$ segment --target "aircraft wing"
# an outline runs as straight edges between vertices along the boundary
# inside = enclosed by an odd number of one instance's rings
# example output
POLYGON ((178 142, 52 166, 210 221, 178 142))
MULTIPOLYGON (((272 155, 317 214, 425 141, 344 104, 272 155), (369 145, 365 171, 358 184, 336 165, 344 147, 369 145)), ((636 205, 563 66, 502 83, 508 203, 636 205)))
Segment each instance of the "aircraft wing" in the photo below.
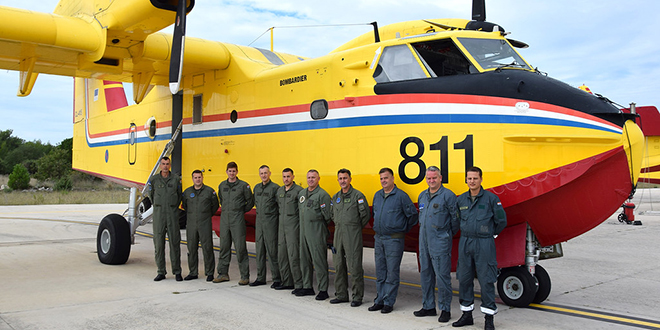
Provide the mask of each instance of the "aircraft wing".
MULTIPOLYGON (((168 85, 168 78, 172 36, 158 31, 174 23, 175 13, 172 9, 156 1, 122 0, 111 1, 105 8, 96 8, 93 1, 73 1, 61 0, 53 14, 42 13, 0 6, 0 68, 19 71, 20 75, 18 96, 25 96, 29 94, 39 73, 119 81, 133 83, 136 101, 141 100, 149 85, 168 85)), ((222 43, 195 38, 185 38, 183 76, 215 69, 224 69, 229 65, 230 53, 222 43)))

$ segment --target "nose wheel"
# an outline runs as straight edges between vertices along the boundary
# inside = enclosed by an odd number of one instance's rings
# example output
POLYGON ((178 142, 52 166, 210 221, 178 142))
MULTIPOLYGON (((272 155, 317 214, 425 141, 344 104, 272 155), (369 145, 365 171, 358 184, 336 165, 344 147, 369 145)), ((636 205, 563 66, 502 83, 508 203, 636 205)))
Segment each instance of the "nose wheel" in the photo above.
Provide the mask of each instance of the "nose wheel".
POLYGON ((525 267, 518 266, 503 269, 498 277, 497 286, 498 292, 500 297, 505 304, 516 307, 527 307, 534 299, 538 290, 539 285, 537 279, 529 273, 525 267))

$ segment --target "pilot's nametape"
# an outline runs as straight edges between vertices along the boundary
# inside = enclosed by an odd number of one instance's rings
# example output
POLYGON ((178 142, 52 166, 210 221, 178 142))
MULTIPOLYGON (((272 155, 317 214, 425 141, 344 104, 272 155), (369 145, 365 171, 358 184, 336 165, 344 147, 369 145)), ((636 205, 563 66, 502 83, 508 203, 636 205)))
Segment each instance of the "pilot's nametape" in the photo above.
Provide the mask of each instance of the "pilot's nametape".
POLYGON ((301 82, 303 82, 307 80, 307 75, 302 75, 294 77, 293 77, 280 80, 280 86, 301 82))

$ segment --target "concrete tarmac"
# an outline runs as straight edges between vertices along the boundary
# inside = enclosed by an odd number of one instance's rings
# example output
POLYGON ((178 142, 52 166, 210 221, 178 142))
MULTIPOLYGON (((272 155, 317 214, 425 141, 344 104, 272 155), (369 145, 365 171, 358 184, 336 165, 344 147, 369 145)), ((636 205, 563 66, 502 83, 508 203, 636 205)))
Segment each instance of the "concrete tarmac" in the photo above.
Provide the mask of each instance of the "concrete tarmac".
MULTIPOLYGON (((415 253, 405 253, 401 274, 402 283, 394 310, 390 315, 367 311, 375 296, 373 249, 364 248, 365 286, 364 304, 356 309, 347 304, 330 305, 329 300, 317 301, 312 297, 296 297, 285 291, 270 290, 270 270, 268 285, 256 287, 238 286, 238 267, 234 256, 230 268, 231 282, 216 284, 205 281, 204 276, 192 281, 176 282, 170 270, 169 254, 166 253, 168 272, 167 279, 160 282, 152 281, 156 274, 150 225, 140 227, 127 264, 117 266, 101 265, 96 256, 96 226, 106 214, 124 212, 126 205, 46 205, 42 206, 0 206, 0 330, 11 329, 169 329, 173 328, 222 329, 420 329, 450 328, 460 315, 457 294, 452 299, 452 318, 450 323, 439 324, 436 317, 415 318, 412 313, 421 307, 421 289, 415 253)), ((565 257, 541 262, 552 278, 552 292, 544 303, 526 308, 513 308, 500 303, 494 323, 498 329, 660 329, 660 263, 657 258, 660 242, 660 190, 651 189, 637 192, 635 218, 642 221, 642 226, 622 224, 617 219, 618 212, 593 230, 563 244, 565 257)), ((475 324, 462 329, 483 329, 483 319, 476 299, 475 324)), ((187 275, 187 248, 182 245, 183 276, 187 275)), ((250 258, 251 280, 256 279, 256 262, 250 258)), ((333 298, 334 275, 331 271, 329 294, 333 298)), ((249 253, 254 254, 254 244, 248 243, 249 253)), ((204 270, 200 251, 200 272, 204 270)), ((453 285, 455 292, 459 285, 454 278, 453 285)), ((328 250, 329 263, 332 268, 332 258, 328 250)))

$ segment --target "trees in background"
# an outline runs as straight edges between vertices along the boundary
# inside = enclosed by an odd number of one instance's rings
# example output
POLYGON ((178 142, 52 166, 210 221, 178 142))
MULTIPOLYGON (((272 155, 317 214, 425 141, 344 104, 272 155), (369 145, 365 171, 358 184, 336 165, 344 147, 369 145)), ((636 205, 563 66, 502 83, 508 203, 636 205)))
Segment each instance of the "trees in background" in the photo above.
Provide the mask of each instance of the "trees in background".
POLYGON ((8 174, 16 172, 18 164, 22 169, 19 169, 21 179, 24 179, 23 169, 27 177, 28 182, 24 188, 16 188, 9 186, 13 189, 26 189, 29 185, 29 176, 31 175, 35 178, 42 181, 51 180, 56 181, 55 188, 62 190, 71 190, 72 186, 71 182, 72 152, 73 143, 72 138, 65 139, 56 146, 52 146, 50 143, 44 144, 39 140, 28 142, 12 135, 13 131, 9 130, 0 131, 0 174, 8 174))

